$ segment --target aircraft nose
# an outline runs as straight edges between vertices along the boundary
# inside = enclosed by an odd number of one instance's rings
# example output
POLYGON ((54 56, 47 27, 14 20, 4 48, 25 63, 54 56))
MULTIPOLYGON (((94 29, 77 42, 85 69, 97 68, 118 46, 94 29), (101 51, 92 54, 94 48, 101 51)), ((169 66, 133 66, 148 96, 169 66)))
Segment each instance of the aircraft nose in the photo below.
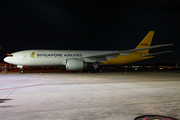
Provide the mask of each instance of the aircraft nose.
POLYGON ((5 57, 4 60, 6 63, 12 63, 13 62, 13 58, 11 57, 5 57))

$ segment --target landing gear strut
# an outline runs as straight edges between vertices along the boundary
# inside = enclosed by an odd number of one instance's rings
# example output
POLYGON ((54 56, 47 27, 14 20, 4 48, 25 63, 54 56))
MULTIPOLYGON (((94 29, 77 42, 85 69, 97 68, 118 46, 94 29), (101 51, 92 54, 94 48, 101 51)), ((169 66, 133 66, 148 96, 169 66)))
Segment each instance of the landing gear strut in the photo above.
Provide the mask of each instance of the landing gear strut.
POLYGON ((23 74, 24 73, 23 66, 19 65, 17 65, 17 68, 20 68, 19 73, 23 74))
POLYGON ((98 67, 97 63, 94 63, 92 64, 95 69, 96 70, 99 66, 98 67))

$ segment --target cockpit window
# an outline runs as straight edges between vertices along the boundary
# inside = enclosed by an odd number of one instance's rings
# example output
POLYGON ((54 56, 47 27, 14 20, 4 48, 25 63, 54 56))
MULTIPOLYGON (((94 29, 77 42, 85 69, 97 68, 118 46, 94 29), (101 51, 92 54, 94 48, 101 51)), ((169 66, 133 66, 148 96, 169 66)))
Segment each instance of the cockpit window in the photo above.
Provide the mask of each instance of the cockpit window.
POLYGON ((13 55, 7 54, 8 57, 13 57, 13 55))

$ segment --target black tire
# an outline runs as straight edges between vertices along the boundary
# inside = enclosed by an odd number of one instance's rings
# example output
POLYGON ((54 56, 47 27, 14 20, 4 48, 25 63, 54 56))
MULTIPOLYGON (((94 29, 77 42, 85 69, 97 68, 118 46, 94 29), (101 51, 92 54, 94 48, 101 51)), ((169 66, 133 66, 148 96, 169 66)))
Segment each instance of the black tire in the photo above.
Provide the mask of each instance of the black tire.
POLYGON ((145 116, 140 116, 134 119, 135 120, 152 120, 156 119, 161 120, 179 120, 174 118, 164 116, 154 115, 143 115, 145 116))
POLYGON ((23 74, 25 72, 22 70, 20 70, 19 73, 23 74))

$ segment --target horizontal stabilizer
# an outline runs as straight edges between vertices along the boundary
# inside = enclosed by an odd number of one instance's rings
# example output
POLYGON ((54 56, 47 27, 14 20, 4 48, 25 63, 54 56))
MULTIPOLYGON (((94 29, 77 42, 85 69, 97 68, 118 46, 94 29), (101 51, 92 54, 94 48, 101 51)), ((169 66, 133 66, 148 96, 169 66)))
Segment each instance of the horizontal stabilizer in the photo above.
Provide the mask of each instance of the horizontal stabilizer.
POLYGON ((174 51, 162 51, 164 52, 153 53, 145 55, 141 55, 141 57, 145 57, 157 55, 167 53, 172 52, 174 51))

